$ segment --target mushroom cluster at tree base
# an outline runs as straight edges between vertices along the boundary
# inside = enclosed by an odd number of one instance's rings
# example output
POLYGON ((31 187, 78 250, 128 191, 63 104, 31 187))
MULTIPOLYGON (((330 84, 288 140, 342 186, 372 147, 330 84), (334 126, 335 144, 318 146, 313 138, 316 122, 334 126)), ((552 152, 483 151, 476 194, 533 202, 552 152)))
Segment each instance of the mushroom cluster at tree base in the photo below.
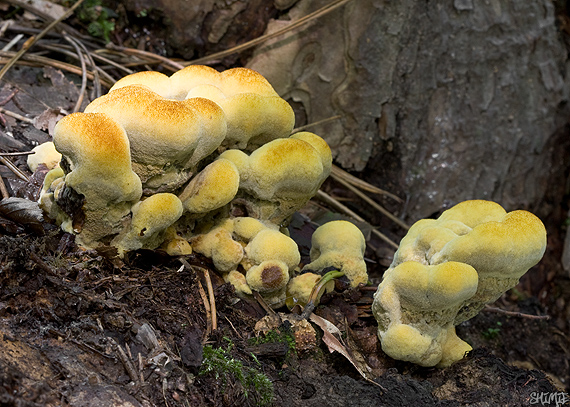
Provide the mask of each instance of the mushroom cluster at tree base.
POLYGON ((420 365, 445 367, 460 359, 472 348, 455 334, 455 326, 477 314, 485 305, 498 299, 503 293, 517 284, 521 276, 540 261, 546 249, 546 231, 541 221, 531 213, 520 210, 507 213, 500 205, 489 201, 474 200, 463 202, 447 210, 437 219, 426 219, 416 222, 402 240, 390 268, 386 271, 375 295, 372 310, 378 322, 378 332, 383 351, 392 358, 412 362, 420 365))
MULTIPOLYGON (((331 171, 333 154, 324 139, 310 132, 293 133, 294 113, 290 106, 259 73, 245 68, 236 68, 221 72, 205 66, 189 66, 169 76, 156 72, 143 72, 130 75, 118 81, 107 94, 92 101, 83 112, 74 113, 61 119, 54 128, 53 142, 37 149, 38 153, 30 159, 30 167, 35 168, 39 162, 61 162, 46 175, 39 204, 65 231, 75 235, 77 243, 92 250, 100 246, 114 246, 121 257, 131 250, 160 248, 175 256, 195 252, 211 258, 215 268, 245 296, 257 290, 276 308, 284 304, 288 282, 298 270, 300 257, 296 243, 282 232, 292 214, 314 196, 331 171)), ((363 255, 364 239, 357 229, 356 257, 363 255)), ((366 268, 360 258, 358 282, 366 282, 366 268)))

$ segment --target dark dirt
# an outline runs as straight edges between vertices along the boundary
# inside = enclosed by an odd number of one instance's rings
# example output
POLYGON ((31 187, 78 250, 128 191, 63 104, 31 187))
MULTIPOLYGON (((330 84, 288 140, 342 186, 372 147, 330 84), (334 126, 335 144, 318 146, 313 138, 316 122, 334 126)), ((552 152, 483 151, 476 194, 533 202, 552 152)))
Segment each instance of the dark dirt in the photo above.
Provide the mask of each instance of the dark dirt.
MULTIPOLYGON (((75 406, 155 405, 160 406, 261 405, 262 397, 251 384, 244 384, 235 373, 212 372, 204 374, 202 369, 204 345, 228 350, 231 359, 241 361, 243 369, 263 372, 273 383, 275 406, 415 405, 436 406, 527 406, 533 392, 568 391, 568 338, 553 322, 484 312, 459 328, 459 334, 474 345, 475 351, 464 360, 445 370, 420 368, 406 363, 390 361, 382 355, 375 334, 375 321, 366 313, 372 291, 353 292, 349 295, 336 294, 324 299, 316 312, 343 327, 345 323, 339 315, 345 316, 356 349, 362 353, 370 366, 385 371, 372 382, 365 381, 342 355, 330 352, 322 342, 308 352, 268 352, 250 342, 255 336, 254 324, 265 314, 255 301, 237 300, 230 287, 214 281, 219 328, 206 337, 207 317, 198 286, 205 286, 202 271, 208 266, 201 258, 186 256, 191 268, 182 267, 178 259, 147 251, 133 254, 120 263, 95 252, 86 252, 71 244, 69 237, 48 226, 46 236, 39 237, 24 233, 0 236, 0 350, 0 405, 47 406, 66 405, 75 406), (498 327, 499 331, 494 336, 489 329, 498 327)), ((532 298, 514 304, 519 311, 542 314, 545 310, 532 298)))
MULTIPOLYGON (((343 355, 328 350, 319 327, 317 342, 305 351, 294 351, 290 324, 284 323, 271 334, 258 340, 255 325, 266 313, 257 301, 236 298, 231 287, 218 278, 205 259, 193 255, 184 257, 189 267, 159 251, 140 251, 120 260, 110 251, 84 251, 74 244, 73 237, 44 222, 43 236, 18 223, 0 217, 0 407, 9 406, 246 406, 251 405, 310 406, 530 406, 539 394, 561 395, 570 393, 570 282, 560 265, 562 210, 546 220, 550 243, 544 260, 527 274, 518 286, 492 306, 526 315, 508 315, 487 310, 458 327, 458 334, 472 345, 475 351, 448 369, 422 368, 406 363, 393 361, 383 355, 376 334, 376 322, 369 311, 374 287, 325 295, 315 313, 333 322, 342 332, 346 347, 372 370, 366 381, 343 355), (206 289, 205 271, 212 277, 219 329, 212 331, 201 288, 206 289), (550 319, 531 319, 527 315, 548 315, 550 319)), ((49 109, 54 109, 39 127, 7 117, 6 126, 0 128, 0 149, 11 152, 27 150, 34 144, 48 139, 47 131, 60 108, 69 110, 78 98, 78 78, 51 68, 14 68, 0 85, 0 102, 18 88, 17 94, 2 107, 34 118, 49 109)), ((371 280, 378 283, 392 250, 376 240, 369 251, 371 280)), ((20 181, 2 164, 0 172, 12 194, 33 199, 39 185, 37 178, 30 184, 20 181)), ((19 168, 27 172, 24 158, 13 159, 19 168)), ((299 231, 291 231, 303 241, 306 247, 308 236, 299 231)), ((556 406, 555 399, 541 405, 556 406)))

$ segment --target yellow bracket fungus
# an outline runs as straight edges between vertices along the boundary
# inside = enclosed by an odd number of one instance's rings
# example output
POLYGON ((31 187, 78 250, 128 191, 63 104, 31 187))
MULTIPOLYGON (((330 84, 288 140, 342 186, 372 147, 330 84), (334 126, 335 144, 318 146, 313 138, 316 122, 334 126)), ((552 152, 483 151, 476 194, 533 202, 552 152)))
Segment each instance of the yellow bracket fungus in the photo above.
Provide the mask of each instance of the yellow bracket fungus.
POLYGON ((384 352, 393 358, 412 362, 420 365, 445 367, 462 358, 471 347, 455 335, 455 326, 477 314, 487 303, 495 301, 507 290, 515 286, 522 275, 541 260, 546 248, 546 231, 541 221, 531 213, 519 210, 507 213, 500 205, 489 201, 474 200, 461 203, 446 211, 437 219, 426 219, 416 222, 402 240, 390 268, 386 271, 375 295, 372 310, 378 322, 378 333, 384 352))

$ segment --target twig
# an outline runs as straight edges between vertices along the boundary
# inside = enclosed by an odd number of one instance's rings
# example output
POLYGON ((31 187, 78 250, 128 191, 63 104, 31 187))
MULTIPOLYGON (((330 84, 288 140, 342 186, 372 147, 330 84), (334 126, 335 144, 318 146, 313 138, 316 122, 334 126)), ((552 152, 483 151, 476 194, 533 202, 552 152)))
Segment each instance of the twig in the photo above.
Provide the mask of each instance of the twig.
POLYGON ((18 156, 27 155, 31 155, 35 154, 35 151, 28 151, 24 152, 18 152, 6 153, 0 152, 0 156, 18 156))
MULTIPOLYGON (((204 340, 210 335, 213 329, 217 329, 217 318, 215 315, 216 310, 212 284, 209 274, 207 270, 203 270, 205 277, 208 290, 210 296, 210 300, 208 297, 199 279, 198 280, 198 289, 204 305, 206 311, 207 323, 207 327, 206 332, 204 336, 204 340)), ((190 271, 194 269, 185 259, 181 257, 179 259, 183 266, 190 271)))
POLYGON ((138 353, 138 363, 140 378, 140 383, 144 383, 144 365, 141 353, 139 351, 138 353))
POLYGON ((0 156, 0 162, 4 164, 6 166, 17 176, 24 181, 29 182, 29 177, 24 173, 15 165, 7 158, 0 156))
POLYGON ((346 4, 352 0, 336 0, 325 6, 290 24, 286 27, 269 34, 264 35, 252 40, 226 50, 205 56, 201 58, 189 61, 183 63, 184 66, 195 64, 199 64, 225 57, 232 54, 237 53, 256 46, 266 41, 279 36, 300 26, 324 15, 346 4))
POLYGON ((132 381, 139 384, 139 377, 133 364, 122 348, 120 344, 118 344, 113 338, 109 337, 107 338, 113 343, 117 350, 121 361, 124 367, 132 381))
POLYGON ((168 381, 166 377, 164 377, 162 381, 162 391, 164 402, 166 406, 167 407, 169 407, 166 396, 166 390, 168 386, 168 381))
POLYGON ((108 44, 108 48, 114 50, 122 52, 129 55, 133 55, 142 57, 145 59, 149 59, 152 61, 159 61, 172 71, 176 71, 185 67, 183 65, 168 58, 146 51, 131 48, 123 47, 118 46, 111 43, 108 44))
POLYGON ((228 316, 224 316, 224 317, 226 320, 228 322, 235 333, 239 338, 242 338, 242 335, 237 330, 229 318, 226 317, 228 316))
POLYGON ((375 209, 380 212, 391 220, 399 226, 405 230, 409 230, 409 226, 404 222, 395 216, 379 204, 370 198, 352 185, 348 182, 338 177, 335 177, 333 173, 333 179, 338 182, 351 191, 375 209))
MULTIPOLYGON (((325 202, 348 215, 352 217, 356 220, 360 222, 365 222, 365 220, 353 211, 323 191, 319 190, 317 193, 317 197, 321 199, 325 202)), ((375 229, 372 229, 372 233, 396 249, 398 248, 398 245, 394 242, 387 236, 375 229)))
POLYGON ((202 269, 206 282, 210 304, 210 309, 212 320, 212 330, 217 330, 217 315, 215 299, 213 288, 209 272, 207 269, 202 269))
POLYGON ((276 312, 269 306, 265 300, 261 295, 259 292, 253 290, 252 289, 254 298, 256 299, 261 306, 268 314, 272 315, 276 315, 276 312))
POLYGON ((30 259, 42 270, 48 274, 54 276, 58 276, 57 272, 52 269, 48 264, 35 253, 30 253, 30 259))
POLYGON ((18 120, 23 121, 27 123, 33 124, 34 121, 31 119, 14 112, 8 110, 0 107, 0 113, 1 113, 14 118, 18 120))
POLYGON ((40 39, 60 22, 66 19, 73 14, 74 10, 82 4, 84 0, 78 0, 70 9, 59 18, 50 23, 49 25, 36 36, 32 36, 24 43, 22 47, 12 58, 0 71, 0 81, 9 69, 40 39))
POLYGON ((212 331, 212 325, 211 310, 209 301, 205 291, 200 281, 198 279, 198 289, 203 302, 206 313, 207 321, 206 328, 206 332, 204 336, 204 340, 209 337, 212 331))
POLYGON ((520 312, 510 311, 499 308, 486 305, 483 310, 487 312, 498 313, 504 314, 510 316, 520 317, 521 318, 532 319, 549 320, 551 316, 547 315, 534 315, 522 313, 520 312))

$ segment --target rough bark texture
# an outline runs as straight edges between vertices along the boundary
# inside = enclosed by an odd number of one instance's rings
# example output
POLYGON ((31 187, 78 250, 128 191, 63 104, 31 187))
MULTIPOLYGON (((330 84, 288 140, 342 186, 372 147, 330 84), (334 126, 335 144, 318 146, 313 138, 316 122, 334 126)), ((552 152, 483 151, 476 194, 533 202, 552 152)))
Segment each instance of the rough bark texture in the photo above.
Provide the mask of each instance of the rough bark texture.
MULTIPOLYGON (((282 96, 296 102, 309 124, 340 114, 340 119, 311 128, 331 145, 338 163, 347 168, 363 171, 363 177, 378 185, 393 189, 410 199, 406 215, 410 218, 424 217, 461 200, 477 198, 495 200, 509 209, 524 207, 534 209, 543 199, 555 173, 560 177, 561 164, 551 162, 568 115, 567 59, 564 47, 558 36, 552 3, 548 0, 513 2, 504 0, 402 1, 360 0, 351 2, 311 24, 259 48, 248 66, 264 74, 282 96)), ((292 21, 330 2, 326 0, 300 0, 289 13, 292 21)), ((268 31, 276 31, 291 22, 282 19, 270 22, 268 31)))

